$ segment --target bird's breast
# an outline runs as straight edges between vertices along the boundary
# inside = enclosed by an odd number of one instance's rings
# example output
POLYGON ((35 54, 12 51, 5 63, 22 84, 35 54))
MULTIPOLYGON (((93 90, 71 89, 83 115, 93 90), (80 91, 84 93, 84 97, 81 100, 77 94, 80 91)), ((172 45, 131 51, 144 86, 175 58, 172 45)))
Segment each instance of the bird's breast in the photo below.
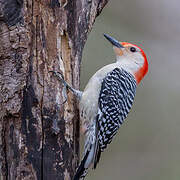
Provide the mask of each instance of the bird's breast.
POLYGON ((81 123, 82 131, 85 132, 88 127, 96 118, 98 110, 98 105, 99 95, 103 79, 106 77, 107 73, 111 72, 112 70, 118 66, 116 63, 113 63, 102 68, 93 75, 91 79, 90 79, 83 92, 82 97, 79 104, 80 114, 81 123))

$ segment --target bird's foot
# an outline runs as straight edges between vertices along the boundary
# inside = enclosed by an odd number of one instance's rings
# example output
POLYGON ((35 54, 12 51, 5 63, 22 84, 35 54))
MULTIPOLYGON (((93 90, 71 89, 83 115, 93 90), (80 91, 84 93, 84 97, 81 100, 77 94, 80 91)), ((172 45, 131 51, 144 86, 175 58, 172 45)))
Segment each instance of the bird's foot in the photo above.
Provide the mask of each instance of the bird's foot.
MULTIPOLYGON (((65 90, 68 88, 70 90, 71 90, 72 93, 79 99, 81 99, 82 93, 81 91, 75 89, 64 80, 64 75, 63 77, 62 73, 54 71, 48 71, 54 74, 53 75, 57 77, 59 81, 60 81, 64 84, 65 90)), ((64 95, 67 96, 66 90, 65 92, 64 95)))
POLYGON ((58 80, 64 84, 64 86, 62 92, 65 99, 61 105, 62 105, 67 102, 67 88, 69 85, 68 84, 64 79, 64 77, 62 73, 55 71, 48 71, 52 73, 53 73, 54 76, 57 77, 58 80))
POLYGON ((64 79, 64 77, 62 73, 61 72, 53 71, 48 71, 52 73, 53 73, 54 76, 57 77, 58 80, 64 84, 65 87, 66 85, 66 88, 68 84, 67 83, 64 79))

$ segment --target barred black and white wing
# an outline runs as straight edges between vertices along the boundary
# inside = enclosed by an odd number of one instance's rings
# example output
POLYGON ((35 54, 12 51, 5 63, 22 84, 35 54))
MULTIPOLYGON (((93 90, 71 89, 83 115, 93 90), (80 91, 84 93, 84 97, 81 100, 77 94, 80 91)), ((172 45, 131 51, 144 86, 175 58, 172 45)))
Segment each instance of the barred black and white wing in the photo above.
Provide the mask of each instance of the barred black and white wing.
POLYGON ((97 119, 98 123, 98 141, 100 148, 102 152, 106 147, 112 140, 113 136, 117 133, 117 131, 127 116, 132 106, 136 91, 136 81, 134 77, 129 73, 122 69, 116 68, 114 70, 107 74, 107 75, 103 80, 100 92, 98 106, 99 106, 97 119))

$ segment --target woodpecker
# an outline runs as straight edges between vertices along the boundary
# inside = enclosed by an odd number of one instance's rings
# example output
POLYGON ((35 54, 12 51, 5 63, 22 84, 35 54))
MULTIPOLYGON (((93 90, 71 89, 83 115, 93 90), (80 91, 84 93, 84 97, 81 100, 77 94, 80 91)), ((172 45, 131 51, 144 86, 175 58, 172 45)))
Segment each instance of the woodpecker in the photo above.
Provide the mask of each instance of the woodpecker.
POLYGON ((79 99, 79 108, 82 130, 86 137, 85 141, 83 158, 80 164, 74 177, 74 180, 84 179, 90 167, 95 169, 100 159, 101 154, 107 146, 110 143, 127 116, 132 106, 134 99, 136 91, 137 86, 146 74, 148 70, 148 62, 146 56, 144 52, 141 48, 136 45, 126 42, 120 42, 108 35, 104 34, 105 38, 110 41, 113 46, 114 51, 116 56, 116 62, 105 66, 98 70, 91 78, 85 88, 83 92, 74 89, 65 81, 60 73, 54 72, 57 77, 64 83, 65 87, 69 88, 79 99))

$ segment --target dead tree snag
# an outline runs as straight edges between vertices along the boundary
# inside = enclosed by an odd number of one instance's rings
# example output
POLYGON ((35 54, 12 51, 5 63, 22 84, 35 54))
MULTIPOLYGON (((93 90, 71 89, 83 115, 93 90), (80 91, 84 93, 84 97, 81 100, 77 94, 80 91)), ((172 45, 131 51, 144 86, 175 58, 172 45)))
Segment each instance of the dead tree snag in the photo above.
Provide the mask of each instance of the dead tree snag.
POLYGON ((79 121, 77 103, 72 94, 68 93, 68 102, 63 105, 62 86, 49 72, 51 70, 62 71, 66 80, 78 89, 79 87, 79 76, 82 53, 83 48, 95 19, 107 2, 107 0, 0 0, 0 179, 4 180, 41 179, 45 180, 54 179, 70 179, 72 178, 78 163, 79 149, 79 121))

